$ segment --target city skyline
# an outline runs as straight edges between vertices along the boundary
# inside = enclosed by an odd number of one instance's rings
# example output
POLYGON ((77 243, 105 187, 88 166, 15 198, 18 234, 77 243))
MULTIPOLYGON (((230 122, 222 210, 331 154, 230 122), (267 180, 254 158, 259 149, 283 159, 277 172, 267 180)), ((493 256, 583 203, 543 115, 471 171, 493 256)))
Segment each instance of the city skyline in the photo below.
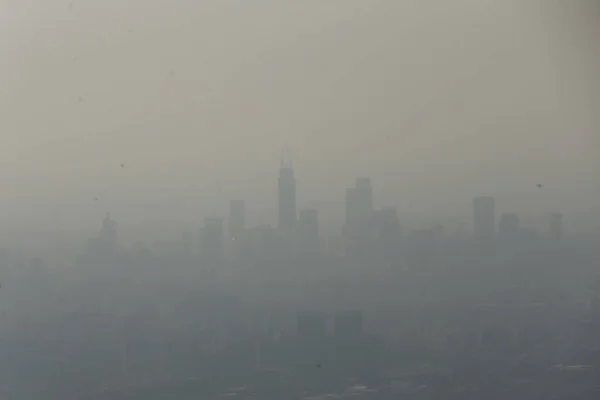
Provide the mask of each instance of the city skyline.
POLYGON ((113 0, 0 0, 0 164, 0 399, 164 399, 343 400, 598 399, 600 391, 600 11, 599 0, 485 0, 184 1, 113 0))
MULTIPOLYGON (((191 244, 196 231, 199 241, 199 251, 208 255, 207 259, 219 266, 223 261, 221 257, 243 253, 244 241, 248 239, 247 235, 262 229, 270 229, 274 235, 285 241, 293 241, 301 253, 317 255, 321 252, 321 239, 338 237, 343 240, 346 254, 359 256, 373 239, 371 229, 373 223, 381 229, 380 236, 389 242, 386 246, 393 246, 402 237, 414 238, 428 231, 433 235, 446 234, 455 235, 465 235, 464 227, 469 225, 468 233, 483 244, 498 240, 502 242, 518 240, 518 236, 529 235, 533 232, 559 241, 567 233, 564 222, 564 214, 557 212, 540 213, 542 223, 538 226, 523 224, 518 214, 497 208, 495 198, 491 196, 476 196, 472 198, 470 220, 461 222, 458 226, 449 228, 436 221, 420 228, 405 227, 395 207, 386 207, 378 208, 373 206, 373 190, 371 177, 360 176, 356 178, 353 186, 346 189, 344 201, 338 205, 344 210, 344 221, 339 225, 336 234, 324 234, 320 229, 320 218, 322 214, 317 208, 298 208, 296 204, 296 185, 294 168, 291 159, 286 161, 282 158, 279 169, 275 224, 246 224, 248 212, 245 199, 233 199, 229 201, 228 214, 205 217, 202 224, 194 229, 182 232, 181 237, 185 243, 190 234, 191 244)), ((116 251, 116 223, 110 219, 110 212, 104 218, 98 239, 92 239, 101 242, 107 242, 103 237, 109 236, 114 251, 116 251)), ((544 185, 536 184, 537 189, 541 189, 544 185)))
POLYGON ((526 224, 528 213, 562 211, 577 230, 588 230, 599 223, 598 132, 596 79, 597 41, 589 41, 598 24, 585 24, 589 12, 577 18, 575 2, 550 4, 535 0, 536 7, 518 0, 495 1, 484 5, 472 0, 458 0, 470 13, 459 12, 463 7, 412 1, 364 4, 361 0, 350 0, 342 3, 248 5, 240 3, 228 7, 217 1, 152 7, 138 0, 134 12, 110 6, 98 16, 92 6, 51 7, 41 0, 25 2, 43 11, 32 14, 26 4, 11 0, 3 43, 5 87, 0 97, 4 112, 0 121, 3 186, 0 243, 23 231, 51 234, 57 230, 84 232, 110 209, 126 232, 178 232, 191 217, 196 227, 204 217, 224 213, 230 198, 244 198, 254 218, 275 224, 270 210, 276 206, 273 162, 284 143, 294 150, 299 207, 320 208, 324 230, 342 217, 327 207, 309 202, 340 202, 340 195, 358 175, 371 176, 376 190, 375 207, 396 206, 403 217, 470 215, 469 201, 476 195, 493 195, 501 208, 518 213, 526 224), (543 196, 535 188, 536 183, 544 183, 543 196), (209 38, 219 38, 221 45, 215 47, 209 38))
MULTIPOLYGON (((413 231, 437 229, 436 226, 443 226, 447 235, 456 232, 475 232, 473 201, 479 198, 491 198, 493 202, 492 208, 494 212, 491 219, 492 231, 500 237, 506 224, 506 216, 518 219, 507 224, 516 224, 518 230, 525 232, 534 230, 544 234, 551 233, 551 218, 555 217, 554 235, 558 237, 571 234, 598 232, 599 224, 593 223, 593 218, 588 218, 588 225, 578 224, 578 214, 563 213, 560 209, 538 209, 532 212, 520 212, 497 200, 496 196, 481 195, 466 197, 455 204, 445 202, 441 199, 434 199, 442 206, 431 213, 412 214, 406 204, 390 205, 383 197, 376 180, 360 175, 350 182, 337 198, 330 201, 321 201, 317 199, 298 201, 297 197, 304 198, 301 181, 297 190, 296 171, 292 166, 290 159, 279 165, 279 174, 284 171, 284 188, 288 178, 287 186, 292 190, 288 195, 292 219, 307 232, 318 231, 320 240, 333 240, 347 236, 346 227, 349 196, 362 185, 366 195, 364 208, 370 213, 393 209, 402 232, 406 235, 413 231), (300 222, 301 214, 314 213, 313 229, 300 222), (450 208, 456 210, 453 215, 449 213, 450 208)), ((59 218, 68 214, 62 213, 52 219, 52 230, 38 231, 35 226, 28 228, 23 225, 8 227, 3 231, 10 234, 1 242, 5 248, 12 248, 42 256, 54 258, 77 253, 86 245, 87 237, 93 236, 97 226, 109 212, 119 224, 119 240, 121 245, 130 246, 140 243, 153 244, 160 246, 178 240, 183 235, 198 234, 209 220, 220 220, 222 234, 227 238, 231 229, 230 212, 236 213, 238 221, 234 225, 252 228, 267 226, 278 229, 278 204, 280 193, 275 189, 272 193, 272 207, 258 207, 242 195, 224 202, 219 212, 208 213, 200 206, 193 208, 181 220, 168 215, 158 215, 133 224, 120 214, 97 207, 93 215, 87 215, 87 224, 77 229, 62 227, 57 222, 59 218)), ((553 195, 543 184, 535 183, 530 189, 530 193, 538 198, 553 195)), ((273 187, 277 188, 282 178, 272 177, 273 187)))

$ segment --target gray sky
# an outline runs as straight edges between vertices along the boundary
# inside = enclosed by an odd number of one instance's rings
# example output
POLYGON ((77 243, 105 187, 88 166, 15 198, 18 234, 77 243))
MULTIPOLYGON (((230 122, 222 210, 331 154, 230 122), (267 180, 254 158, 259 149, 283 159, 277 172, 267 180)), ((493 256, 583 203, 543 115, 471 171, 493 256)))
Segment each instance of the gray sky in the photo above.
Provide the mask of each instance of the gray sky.
POLYGON ((275 188, 279 154, 284 145, 292 147, 298 180, 299 206, 316 205, 332 221, 341 217, 333 202, 343 200, 343 191, 359 174, 373 177, 377 204, 397 204, 401 216, 468 216, 471 196, 482 194, 496 195, 499 211, 515 210, 525 216, 556 209, 597 217, 600 202, 598 121, 600 53, 599 10, 580 8, 585 1, 499 0, 333 0, 329 1, 115 0, 92 1, 4 0, 0 5, 0 176, 2 187, 0 223, 8 229, 91 229, 104 210, 111 210, 131 231, 163 227, 170 233, 195 226, 205 214, 222 214, 230 197, 249 201, 250 222, 274 222, 275 188), (546 184, 543 193, 534 187, 538 182, 546 184))

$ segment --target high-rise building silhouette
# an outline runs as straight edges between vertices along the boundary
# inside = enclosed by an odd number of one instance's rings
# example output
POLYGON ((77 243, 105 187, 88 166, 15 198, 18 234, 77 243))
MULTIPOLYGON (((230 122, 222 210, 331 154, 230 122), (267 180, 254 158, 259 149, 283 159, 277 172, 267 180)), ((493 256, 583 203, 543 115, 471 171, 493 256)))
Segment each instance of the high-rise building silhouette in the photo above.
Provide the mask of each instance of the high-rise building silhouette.
POLYGON ((346 225, 353 226, 364 224, 366 222, 371 218, 373 210, 372 203, 372 190, 370 178, 357 178, 355 187, 346 189, 346 199, 345 203, 346 211, 346 225))
POLYGON ((382 237, 380 236, 389 237, 393 236, 396 237, 400 232, 400 223, 397 215, 397 211, 395 207, 386 207, 381 209, 374 211, 372 215, 373 215, 372 226, 374 228, 377 237, 382 237))
POLYGON ((372 197, 372 188, 370 178, 362 177, 356 179, 355 187, 346 189, 346 202, 345 207, 346 221, 343 229, 345 240, 346 253, 351 253, 358 254, 364 252, 368 246, 369 235, 373 216, 372 197))
POLYGON ((88 251, 93 260, 102 261, 113 256, 117 253, 118 242, 117 235, 117 223, 111 219, 111 217, 108 212, 102 222, 101 230, 97 236, 89 240, 88 245, 88 251))
POLYGON ((520 226, 520 222, 519 218, 516 214, 512 213, 505 213, 501 215, 500 221, 498 225, 498 236, 503 239, 514 239, 518 238, 520 226))
POLYGON ((299 211, 298 227, 297 231, 298 249, 302 255, 315 255, 319 250, 320 245, 319 236, 319 232, 318 211, 315 209, 303 209, 299 211))
POLYGON ((278 228, 280 232, 288 235, 293 233, 295 228, 297 219, 296 202, 296 183, 294 173, 291 162, 286 163, 282 160, 279 172, 278 189, 278 228))
POLYGON ((116 251, 117 243, 117 223, 111 219, 110 213, 107 214, 103 221, 100 235, 101 239, 105 242, 106 247, 112 252, 116 251))
POLYGON ((473 201, 473 222, 474 234, 477 239, 488 240, 492 239, 495 233, 495 202, 493 197, 487 196, 482 197, 476 197, 473 201))
POLYGON ((231 240, 241 240, 244 233, 245 227, 245 205, 243 200, 231 200, 230 202, 228 224, 228 238, 231 240))

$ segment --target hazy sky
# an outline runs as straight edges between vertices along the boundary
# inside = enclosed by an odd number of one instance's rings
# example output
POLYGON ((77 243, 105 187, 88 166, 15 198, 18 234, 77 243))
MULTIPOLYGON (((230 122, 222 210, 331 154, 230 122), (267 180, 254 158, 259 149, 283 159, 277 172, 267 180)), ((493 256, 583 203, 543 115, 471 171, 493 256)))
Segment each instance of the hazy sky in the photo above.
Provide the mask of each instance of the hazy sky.
POLYGON ((166 219, 172 221, 166 229, 194 228, 205 214, 222 214, 230 197, 248 200, 250 222, 274 222, 275 190, 279 153, 286 144, 293 150, 300 206, 316 206, 332 220, 338 219, 344 190, 359 174, 373 177, 377 204, 395 204, 402 216, 468 215, 472 195, 491 194, 497 197, 499 211, 515 210, 525 215, 560 209, 566 213, 599 211, 599 133, 600 8, 581 9, 584 1, 500 0, 307 0, 206 1, 128 0, 3 0, 0 5, 0 177, 2 184, 0 224, 5 232, 16 227, 94 228, 98 217, 108 209, 125 225, 159 228, 166 219), (543 192, 534 187, 539 182, 545 185, 543 192))

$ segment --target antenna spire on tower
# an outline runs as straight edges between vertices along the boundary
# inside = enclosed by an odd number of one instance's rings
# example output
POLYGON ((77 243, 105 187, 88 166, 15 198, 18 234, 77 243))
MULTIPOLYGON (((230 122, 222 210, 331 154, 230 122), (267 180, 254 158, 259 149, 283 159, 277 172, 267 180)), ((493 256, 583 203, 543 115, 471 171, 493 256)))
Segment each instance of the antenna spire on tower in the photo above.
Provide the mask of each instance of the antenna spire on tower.
POLYGON ((284 146, 281 153, 280 164, 281 168, 292 168, 293 166, 293 160, 292 153, 289 147, 285 146, 284 146))

